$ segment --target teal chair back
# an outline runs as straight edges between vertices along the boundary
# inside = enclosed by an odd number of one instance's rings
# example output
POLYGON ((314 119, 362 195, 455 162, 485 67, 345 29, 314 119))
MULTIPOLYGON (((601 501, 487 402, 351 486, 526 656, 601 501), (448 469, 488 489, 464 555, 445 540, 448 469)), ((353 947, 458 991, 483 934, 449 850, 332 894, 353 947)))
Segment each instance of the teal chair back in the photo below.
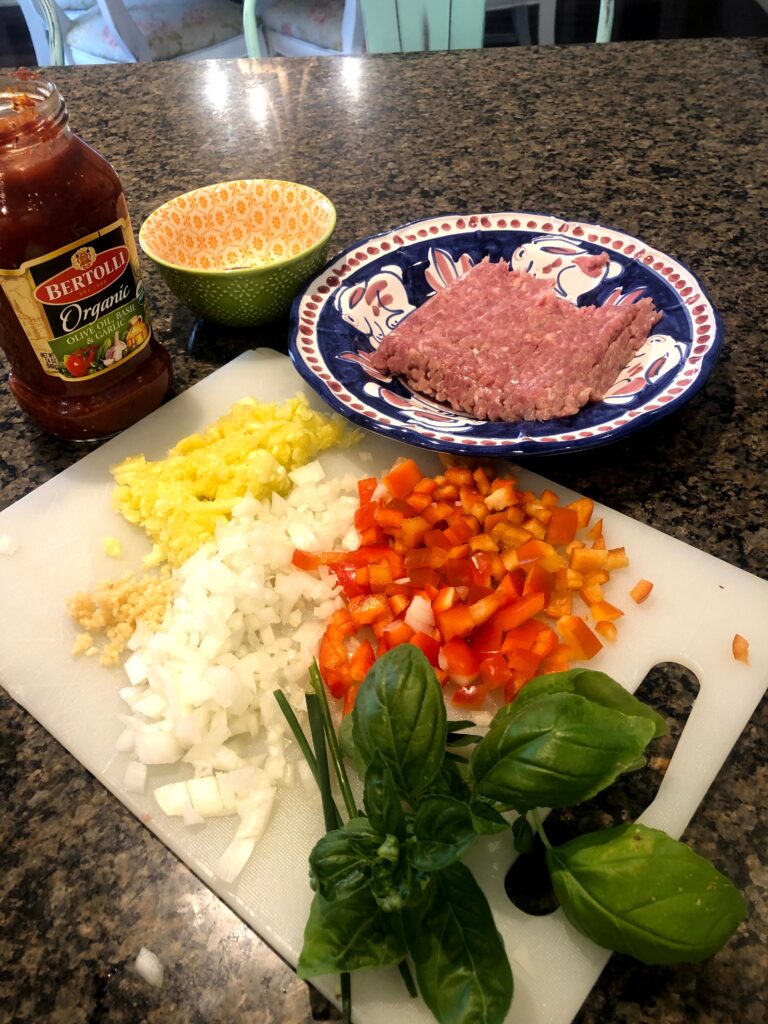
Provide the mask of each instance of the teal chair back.
POLYGON ((479 48, 483 45, 485 10, 485 0, 360 0, 365 34, 366 48, 369 53, 381 53, 479 48))

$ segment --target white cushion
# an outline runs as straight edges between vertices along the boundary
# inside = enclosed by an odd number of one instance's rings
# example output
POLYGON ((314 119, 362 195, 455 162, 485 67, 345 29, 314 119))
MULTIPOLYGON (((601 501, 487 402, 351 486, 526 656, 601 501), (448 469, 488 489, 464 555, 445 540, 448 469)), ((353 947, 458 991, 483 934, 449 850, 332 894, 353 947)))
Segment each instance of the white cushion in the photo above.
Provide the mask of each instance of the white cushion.
POLYGON ((66 12, 77 12, 84 11, 96 6, 97 0, 56 0, 56 6, 66 12))
MULTIPOLYGON (((147 41, 151 60, 170 59, 215 45, 240 34, 242 30, 242 8, 229 0, 193 0, 153 3, 148 0, 124 0, 124 4, 147 41)), ((97 7, 72 24, 66 35, 66 42, 71 47, 109 61, 122 62, 126 55, 97 7)))
POLYGON ((342 51, 342 23, 345 4, 343 0, 278 0, 263 12, 262 19, 266 29, 301 40, 332 51, 342 51))

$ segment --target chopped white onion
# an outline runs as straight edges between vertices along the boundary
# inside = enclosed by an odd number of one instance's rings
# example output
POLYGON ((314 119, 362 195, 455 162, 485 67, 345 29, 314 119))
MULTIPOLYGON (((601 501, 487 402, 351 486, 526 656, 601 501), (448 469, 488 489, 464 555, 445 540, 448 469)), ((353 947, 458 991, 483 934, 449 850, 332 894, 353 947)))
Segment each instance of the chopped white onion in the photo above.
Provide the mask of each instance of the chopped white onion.
POLYGON ((280 687, 299 714, 303 708, 309 664, 316 655, 328 616, 343 604, 336 577, 324 566, 316 576, 297 569, 290 563, 295 547, 322 550, 358 547, 353 521, 358 489, 354 476, 328 481, 319 462, 292 471, 293 490, 285 497, 275 494, 263 502, 246 496, 233 507, 233 518, 219 527, 214 538, 172 573, 173 596, 160 629, 139 626, 130 641, 126 672, 130 684, 119 692, 131 712, 120 717, 127 727, 119 740, 122 749, 144 765, 183 762, 192 766, 194 778, 157 787, 153 793, 161 810, 191 826, 213 816, 237 814, 240 820, 235 837, 219 863, 219 873, 226 882, 235 880, 267 825, 280 786, 290 785, 294 772, 285 755, 291 736, 272 691, 280 687))
POLYGON ((141 977, 151 985, 158 988, 162 987, 164 976, 164 968, 158 957, 152 952, 142 946, 136 958, 135 965, 137 972, 141 977))
POLYGON ((4 555, 9 556, 15 554, 19 547, 18 543, 11 535, 6 532, 0 534, 0 555, 4 555))
POLYGON ((413 597, 404 617, 404 622, 415 632, 431 633, 435 624, 434 616, 430 602, 420 594, 413 597))
POLYGON ((145 788, 147 776, 147 766, 140 762, 132 761, 127 764, 124 779, 124 788, 130 792, 143 793, 145 788))

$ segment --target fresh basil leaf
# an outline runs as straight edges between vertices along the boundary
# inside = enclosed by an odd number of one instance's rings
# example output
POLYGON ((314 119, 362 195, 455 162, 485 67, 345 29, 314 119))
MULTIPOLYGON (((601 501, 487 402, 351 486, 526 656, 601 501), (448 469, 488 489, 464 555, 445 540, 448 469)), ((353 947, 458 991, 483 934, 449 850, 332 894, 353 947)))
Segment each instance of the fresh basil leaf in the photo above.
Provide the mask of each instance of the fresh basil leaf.
POLYGON ((377 903, 382 910, 388 913, 402 909, 407 903, 410 898, 413 885, 413 871, 406 857, 399 857, 395 860, 380 856, 373 862, 371 877, 371 891, 377 903))
POLYGON ((484 894, 465 865, 456 863, 430 876, 430 884, 419 906, 403 911, 404 929, 409 951, 414 962, 418 987, 425 1002, 440 1024, 503 1024, 509 1009, 513 992, 512 974, 503 945, 484 894))
POLYGON ((392 834, 403 840, 406 834, 406 820, 399 795, 394 783, 391 771, 381 755, 376 752, 365 774, 364 795, 364 806, 372 827, 381 834, 392 834))
POLYGON ((366 765, 370 764, 377 750, 391 770, 395 784, 402 795, 410 799, 427 787, 437 775, 444 756, 446 743, 446 714, 442 690, 428 661, 421 651, 413 645, 402 643, 378 659, 368 673, 357 694, 353 711, 353 734, 355 743, 366 765))
POLYGON ((422 799, 417 805, 414 818, 414 831, 415 841, 410 848, 409 857, 412 864, 417 870, 431 872, 441 869, 458 860, 474 841, 477 835, 468 805, 447 795, 431 795, 422 799))
POLYGON ((452 796, 456 799, 468 802, 470 798, 470 790, 464 778, 463 773, 468 762, 463 758, 459 761, 446 757, 441 766, 438 774, 429 787, 429 794, 440 794, 452 796))
POLYGON ((526 702, 515 714, 494 721, 488 733, 474 751, 470 761, 470 770, 477 794, 521 812, 538 807, 564 807, 587 800, 612 783, 620 773, 638 767, 641 754, 654 734, 654 724, 645 717, 629 717, 614 709, 601 706, 575 694, 556 693, 526 702))
POLYGON ((347 714, 342 720, 338 732, 339 743, 343 756, 351 765, 354 770, 361 779, 365 778, 366 766, 354 741, 352 714, 347 714))
POLYGON ((459 734, 453 737, 449 733, 447 740, 447 746, 453 748, 473 745, 480 741, 482 737, 477 734, 459 734))
POLYGON ((405 954, 404 944, 392 918, 381 910, 369 889, 363 889, 342 900, 327 901, 318 895, 314 897, 304 934, 304 941, 297 968, 299 977, 305 979, 324 974, 358 970, 362 968, 381 967, 399 962, 405 954))
POLYGON ((721 949, 747 912, 745 901, 734 885, 709 862, 663 832, 637 824, 629 824, 583 836, 545 852, 556 896, 569 920, 598 945, 630 955, 647 964, 667 964, 700 961, 721 949))
POLYGON ((449 734, 456 733, 469 728, 474 728, 476 724, 473 720, 447 720, 447 727, 449 734))
POLYGON ((509 823, 492 804, 481 798, 474 798, 470 805, 470 810, 474 829, 479 834, 492 834, 502 832, 509 828, 509 823))
POLYGON ((309 861, 311 886, 326 900, 341 899, 367 886, 371 876, 372 864, 381 845, 383 837, 373 830, 368 818, 351 819, 342 829, 333 830, 319 839, 310 854, 309 861))
POLYGON ((665 719, 653 709, 636 698, 617 682, 603 672, 582 668, 578 668, 542 676, 530 680, 520 692, 513 703, 506 706, 513 710, 523 708, 527 702, 552 693, 571 693, 576 694, 604 707, 611 708, 629 716, 645 718, 654 723, 654 738, 668 734, 668 728, 665 719))
POLYGON ((519 853, 524 854, 529 853, 533 847, 534 837, 534 833, 532 828, 525 815, 519 815, 512 824, 513 841, 515 850, 519 853))

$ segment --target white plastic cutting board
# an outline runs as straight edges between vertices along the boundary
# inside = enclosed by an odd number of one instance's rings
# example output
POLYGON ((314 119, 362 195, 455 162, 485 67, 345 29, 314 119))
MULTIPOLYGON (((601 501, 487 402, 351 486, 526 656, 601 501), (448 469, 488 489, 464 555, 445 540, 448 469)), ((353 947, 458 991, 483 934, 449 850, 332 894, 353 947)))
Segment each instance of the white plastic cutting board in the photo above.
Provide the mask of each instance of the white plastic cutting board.
MULTIPOLYGON (((304 391, 320 406, 284 356, 263 350, 244 354, 0 514, 0 533, 7 532, 21 545, 13 556, 0 558, 0 682, 27 710, 291 964, 296 964, 311 896, 306 873, 307 856, 323 825, 317 794, 302 785, 285 793, 268 832, 242 875, 232 887, 221 883, 211 869, 233 834, 233 822, 219 818, 193 830, 161 815, 151 795, 128 794, 121 789, 127 757, 114 753, 123 674, 69 654, 75 631, 65 611, 65 600, 73 592, 137 566, 150 545, 140 530, 125 523, 112 511, 109 467, 132 453, 158 459, 181 437, 206 425, 246 394, 271 402, 304 391), (119 563, 101 553, 104 536, 117 536, 126 556, 119 563)), ((642 819, 677 836, 683 831, 768 685, 768 583, 606 508, 598 507, 610 546, 626 546, 632 566, 615 575, 607 595, 628 612, 620 625, 620 641, 591 662, 634 691, 654 664, 673 660, 692 670, 700 682, 700 692, 658 794, 642 819), (636 607, 626 593, 641 576, 654 582, 653 596, 636 607), (730 647, 736 631, 750 640, 750 667, 733 660, 730 647)), ((515 994, 508 1024, 569 1024, 609 956, 575 932, 559 912, 544 918, 528 917, 507 901, 503 878, 514 858, 510 834, 480 842, 469 860, 488 897, 515 973, 515 994)), ((415 1024, 433 1019, 420 1002, 407 999, 398 974, 393 970, 354 978, 354 1017, 361 1024, 415 1024)), ((362 476, 386 469, 397 456, 414 450, 372 434, 355 449, 327 454, 323 459, 329 472, 350 471, 362 476), (361 461, 360 449, 373 453, 373 463, 361 461)), ((543 478, 521 470, 517 478, 533 491, 549 487, 569 501, 576 495, 543 478)), ((150 788, 180 776, 178 767, 150 768, 150 788)), ((336 979, 324 979, 318 986, 333 999, 336 979)), ((422 451, 417 457, 425 468, 435 465, 435 457, 422 451)))

